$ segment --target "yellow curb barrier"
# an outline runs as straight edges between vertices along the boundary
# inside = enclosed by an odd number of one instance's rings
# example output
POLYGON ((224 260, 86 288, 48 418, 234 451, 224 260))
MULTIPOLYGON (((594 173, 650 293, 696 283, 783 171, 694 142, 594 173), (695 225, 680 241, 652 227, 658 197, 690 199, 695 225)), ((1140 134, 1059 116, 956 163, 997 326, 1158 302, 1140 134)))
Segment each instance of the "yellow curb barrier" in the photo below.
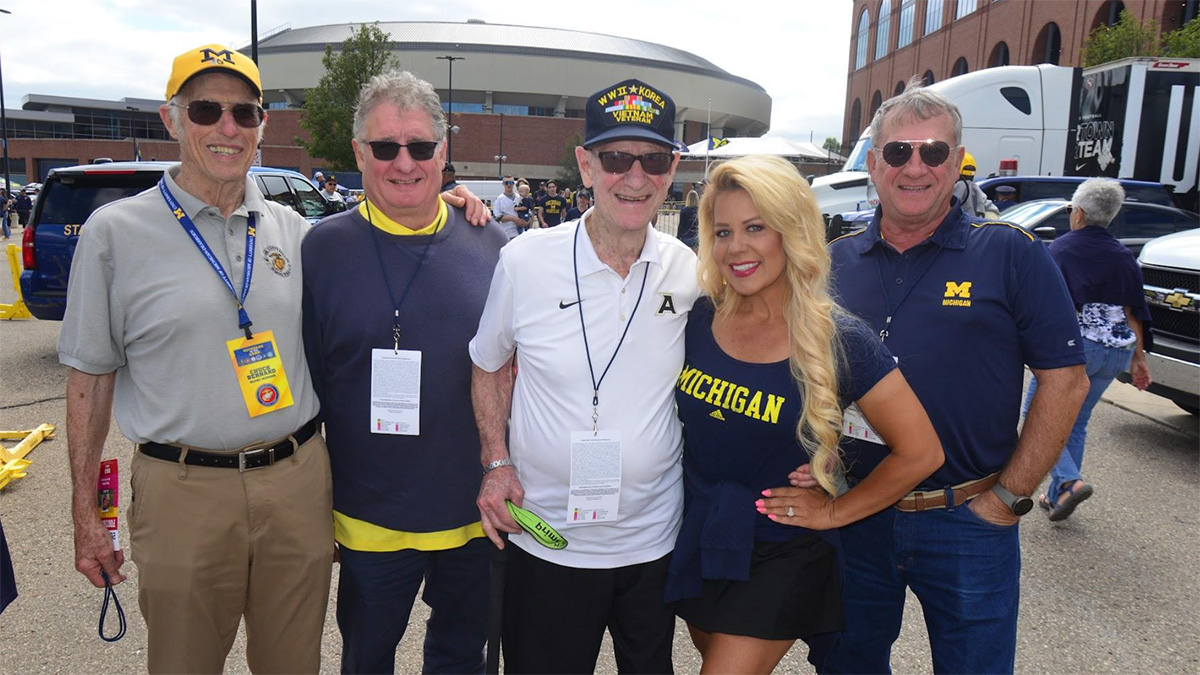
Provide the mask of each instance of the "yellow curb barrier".
POLYGON ((0 304, 0 320, 27 319, 34 318, 24 303, 21 294, 19 281, 21 272, 21 267, 19 257, 19 247, 14 244, 9 244, 6 251, 17 300, 11 304, 0 304))
POLYGON ((0 445, 0 489, 4 488, 8 483, 15 479, 24 478, 26 474, 25 470, 32 462, 24 458, 43 440, 54 439, 55 425, 44 423, 35 429, 24 431, 0 431, 0 439, 9 440, 21 439, 19 443, 10 450, 0 445))

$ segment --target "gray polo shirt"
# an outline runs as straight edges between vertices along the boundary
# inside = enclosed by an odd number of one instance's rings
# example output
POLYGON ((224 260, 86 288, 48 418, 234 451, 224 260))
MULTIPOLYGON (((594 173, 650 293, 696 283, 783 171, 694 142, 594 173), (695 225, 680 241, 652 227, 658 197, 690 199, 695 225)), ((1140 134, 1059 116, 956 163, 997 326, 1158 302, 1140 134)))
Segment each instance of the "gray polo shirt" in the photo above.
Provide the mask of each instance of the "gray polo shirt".
POLYGON ((67 308, 58 342, 59 362, 88 374, 115 373, 114 414, 123 434, 133 441, 171 443, 215 450, 229 450, 287 436, 316 415, 319 407, 305 359, 301 333, 302 283, 300 245, 309 224, 293 210, 265 199, 251 178, 247 177, 245 202, 226 220, 219 211, 183 191, 172 179, 180 171, 177 164, 165 174, 168 186, 241 293, 248 214, 256 217, 256 244, 252 283, 245 305, 256 334, 272 329, 295 404, 251 419, 247 411, 225 342, 240 337, 235 299, 172 214, 158 188, 97 208, 82 229, 70 271, 67 308))

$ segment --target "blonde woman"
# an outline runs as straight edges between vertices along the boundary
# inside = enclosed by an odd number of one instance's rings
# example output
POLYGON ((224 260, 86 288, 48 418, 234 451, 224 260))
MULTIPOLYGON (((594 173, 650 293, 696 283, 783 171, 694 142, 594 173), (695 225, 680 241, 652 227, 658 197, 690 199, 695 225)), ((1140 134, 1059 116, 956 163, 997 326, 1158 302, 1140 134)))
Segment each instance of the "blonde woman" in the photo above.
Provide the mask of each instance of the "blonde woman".
POLYGON ((943 462, 941 446, 925 412, 876 335, 860 321, 841 311, 828 293, 829 258, 824 245, 824 227, 808 185, 791 165, 778 157, 732 159, 714 170, 699 209, 700 286, 705 296, 693 307, 687 329, 685 366, 675 392, 684 427, 685 510, 667 584, 666 601, 678 601, 676 613, 685 620, 703 660, 702 672, 770 672, 798 638, 810 645, 809 660, 819 667, 842 621, 837 528, 895 503, 943 462), (868 478, 836 498, 843 481, 838 448, 844 425, 843 409, 854 402, 892 452, 868 478), (789 474, 807 462, 820 488, 787 487, 789 474))

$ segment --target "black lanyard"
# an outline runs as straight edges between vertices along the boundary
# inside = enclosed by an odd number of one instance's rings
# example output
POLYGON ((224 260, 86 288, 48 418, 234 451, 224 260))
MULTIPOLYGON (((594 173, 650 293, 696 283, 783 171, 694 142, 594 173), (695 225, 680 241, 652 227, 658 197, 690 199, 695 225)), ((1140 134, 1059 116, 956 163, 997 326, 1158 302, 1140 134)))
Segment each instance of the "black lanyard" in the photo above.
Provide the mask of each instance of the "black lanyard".
MULTIPOLYGON (((399 311, 409 291, 422 268, 428 252, 438 233, 439 228, 435 227, 418 260, 417 265, 404 288, 398 300, 394 294, 388 273, 388 269, 383 259, 379 242, 379 237, 371 217, 371 205, 366 201, 365 206, 369 228, 372 233, 372 238, 384 281, 385 286, 394 309, 394 316, 393 323, 394 351, 398 352, 400 338, 399 311)), ((445 214, 439 204, 439 216, 434 223, 443 226, 447 218, 441 217, 445 214)))
POLYGON ((576 228, 573 244, 573 261, 574 277, 577 294, 577 305, 579 313, 583 338, 593 389, 593 413, 592 418, 594 435, 598 435, 598 393, 602 382, 618 353, 631 325, 641 301, 645 289, 649 268, 649 261, 645 265, 643 279, 637 300, 612 356, 598 380, 595 376, 587 337, 582 304, 577 258, 579 231, 583 229, 584 221, 580 220, 576 228))
MULTIPOLYGON (((905 290, 893 308, 890 302, 888 292, 888 286, 886 282, 881 258, 887 258, 886 250, 887 244, 882 235, 882 230, 880 230, 880 242, 884 249, 880 257, 876 257, 877 267, 879 275, 884 306, 885 324, 878 334, 881 340, 885 342, 890 334, 889 329, 895 315, 905 300, 929 270, 942 250, 940 245, 934 253, 929 261, 920 271, 913 283, 905 290)), ((903 256, 902 252, 897 254, 903 256)))
POLYGON ((253 269, 256 234, 254 214, 249 213, 246 240, 243 281, 241 295, 239 296, 230 278, 192 221, 170 191, 164 178, 159 180, 160 191, 172 213, 233 296, 237 304, 238 318, 238 327, 244 330, 246 339, 251 340, 253 336, 250 328, 252 324, 244 307, 245 300, 250 289, 253 269))

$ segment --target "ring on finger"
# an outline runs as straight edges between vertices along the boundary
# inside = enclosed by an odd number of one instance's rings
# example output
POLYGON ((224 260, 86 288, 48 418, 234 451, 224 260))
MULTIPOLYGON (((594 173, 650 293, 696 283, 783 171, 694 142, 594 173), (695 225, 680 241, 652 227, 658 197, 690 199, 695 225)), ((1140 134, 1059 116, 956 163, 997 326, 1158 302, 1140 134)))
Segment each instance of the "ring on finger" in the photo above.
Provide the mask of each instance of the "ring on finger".
POLYGON ((794 517, 795 514, 792 506, 789 506, 786 515, 789 517, 794 517))

